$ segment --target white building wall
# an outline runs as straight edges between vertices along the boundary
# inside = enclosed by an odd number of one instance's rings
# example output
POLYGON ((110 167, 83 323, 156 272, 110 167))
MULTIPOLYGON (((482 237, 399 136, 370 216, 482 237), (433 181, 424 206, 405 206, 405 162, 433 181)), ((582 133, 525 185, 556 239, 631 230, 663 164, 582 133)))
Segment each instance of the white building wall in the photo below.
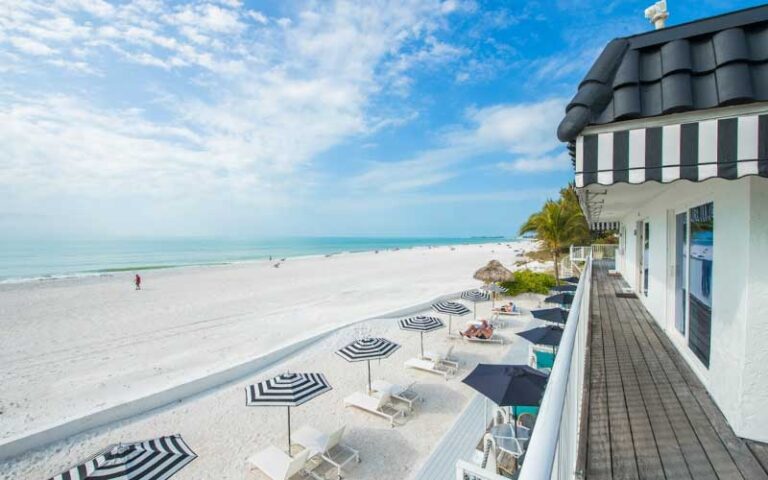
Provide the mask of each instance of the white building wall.
POLYGON ((644 203, 621 219, 626 229, 624 256, 618 259, 617 266, 628 283, 638 292, 638 296, 702 381, 738 435, 768 442, 768 367, 768 241, 768 180, 753 177, 733 181, 715 180, 699 183, 680 181, 665 186, 661 194, 644 203), (687 341, 675 328, 673 303, 674 279, 673 256, 668 228, 674 228, 674 223, 668 225, 670 213, 710 202, 714 202, 714 229, 711 344, 709 369, 687 347, 687 341), (650 223, 649 289, 647 297, 643 295, 637 274, 637 245, 641 234, 635 222, 647 219, 650 223))
POLYGON ((766 412, 768 404, 768 187, 768 181, 753 177, 750 182, 750 219, 749 252, 746 309, 747 319, 744 350, 745 360, 742 383, 741 420, 742 424, 738 432, 749 438, 755 438, 765 441, 767 436, 766 412))

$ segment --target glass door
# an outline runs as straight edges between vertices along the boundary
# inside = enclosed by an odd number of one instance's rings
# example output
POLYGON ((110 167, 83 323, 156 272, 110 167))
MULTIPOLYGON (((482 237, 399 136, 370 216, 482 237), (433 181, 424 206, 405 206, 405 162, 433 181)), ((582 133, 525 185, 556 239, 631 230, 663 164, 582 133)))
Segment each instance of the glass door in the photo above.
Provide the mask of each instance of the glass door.
POLYGON ((710 350, 712 306, 713 256, 713 233, 714 227, 713 204, 712 202, 689 209, 688 260, 688 341, 689 347, 698 358, 708 367, 710 350))
POLYGON ((649 251, 650 239, 649 222, 643 222, 643 234, 642 238, 643 242, 642 265, 642 275, 643 279, 642 288, 644 296, 648 297, 649 277, 649 251))
POLYGON ((674 320, 676 329, 684 336, 686 332, 686 308, 687 298, 686 294, 687 278, 687 234, 688 216, 686 211, 675 215, 675 234, 674 279, 675 283, 674 298, 674 320))

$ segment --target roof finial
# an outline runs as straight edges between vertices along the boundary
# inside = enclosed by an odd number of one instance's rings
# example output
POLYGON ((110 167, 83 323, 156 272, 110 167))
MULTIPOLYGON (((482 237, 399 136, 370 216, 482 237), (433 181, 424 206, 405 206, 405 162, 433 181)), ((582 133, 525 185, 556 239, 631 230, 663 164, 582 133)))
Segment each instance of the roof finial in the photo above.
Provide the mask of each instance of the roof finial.
POLYGON ((660 0, 649 7, 645 9, 644 14, 646 19, 653 23, 656 30, 661 29, 665 27, 665 22, 669 15, 667 8, 666 0, 660 0))

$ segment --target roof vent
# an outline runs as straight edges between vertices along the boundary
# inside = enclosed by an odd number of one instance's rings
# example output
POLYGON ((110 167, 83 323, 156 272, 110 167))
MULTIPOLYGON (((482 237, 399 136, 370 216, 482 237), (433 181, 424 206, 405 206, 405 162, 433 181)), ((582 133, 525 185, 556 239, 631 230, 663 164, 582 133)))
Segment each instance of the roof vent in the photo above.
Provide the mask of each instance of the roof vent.
POLYGON ((657 2, 651 6, 645 9, 644 14, 646 19, 653 23, 656 30, 661 29, 665 27, 665 22, 669 15, 667 8, 666 0, 662 0, 657 2))

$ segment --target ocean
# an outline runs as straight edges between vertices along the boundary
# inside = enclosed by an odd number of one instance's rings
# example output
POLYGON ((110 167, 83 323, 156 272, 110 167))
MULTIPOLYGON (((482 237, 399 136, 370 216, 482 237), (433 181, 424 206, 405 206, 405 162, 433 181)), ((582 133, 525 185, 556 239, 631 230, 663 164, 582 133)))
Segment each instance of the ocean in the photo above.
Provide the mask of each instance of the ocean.
POLYGON ((270 256, 274 259, 302 256, 416 247, 482 243, 508 241, 502 237, 471 237, 467 238, 423 237, 297 237, 250 239, 197 238, 82 240, 36 240, 32 241, 0 240, 0 283, 12 283, 81 276, 102 275, 119 272, 191 266, 220 265, 266 259, 270 256))

